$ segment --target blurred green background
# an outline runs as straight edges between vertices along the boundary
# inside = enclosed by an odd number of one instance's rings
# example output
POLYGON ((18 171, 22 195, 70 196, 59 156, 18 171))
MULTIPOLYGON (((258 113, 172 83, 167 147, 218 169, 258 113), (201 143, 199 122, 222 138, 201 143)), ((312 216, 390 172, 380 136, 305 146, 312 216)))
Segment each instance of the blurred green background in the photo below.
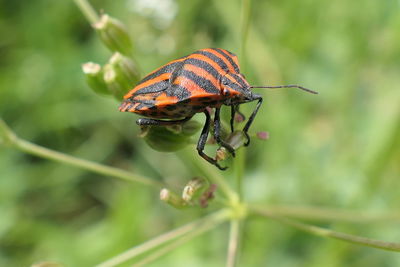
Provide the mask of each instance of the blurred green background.
MULTIPOLYGON (((259 85, 298 84, 320 91, 318 97, 290 89, 271 91, 256 90, 264 95, 265 101, 253 126, 252 131, 269 131, 271 138, 267 141, 254 140, 247 150, 245 177, 245 199, 261 203, 330 207, 370 211, 398 210, 400 197, 400 2, 393 0, 371 0, 357 1, 335 0, 253 1, 246 48, 241 52, 241 2, 237 0, 140 0, 100 1, 92 0, 94 7, 122 20, 128 27, 135 44, 135 57, 144 74, 173 59, 204 47, 222 47, 238 54, 242 69, 250 83, 259 85)), ((111 54, 101 43, 73 1, 12 1, 0 0, 0 115, 20 137, 41 145, 76 156, 144 174, 158 180, 164 179, 178 187, 199 173, 181 160, 183 153, 197 154, 193 146, 182 152, 165 154, 151 150, 137 135, 139 129, 134 123, 135 115, 118 112, 118 101, 94 94, 85 83, 81 68, 82 62, 93 61, 104 64, 111 54)), ((105 260, 130 247, 200 216, 213 209, 178 211, 158 201, 158 192, 143 186, 100 176, 83 170, 31 156, 10 148, 0 147, 0 266, 26 266, 42 260, 53 260, 69 266, 90 266, 105 260)), ((400 254, 315 237, 264 219, 252 219, 245 223, 240 266, 400 266, 400 254)), ((228 232, 226 224, 194 240, 158 261, 153 266, 223 266, 225 259, 228 232)), ((356 225, 345 223, 326 223, 321 225, 336 230, 394 242, 400 240, 399 226, 392 222, 356 225)), ((242 110, 248 114, 255 104, 247 104, 242 110)), ((231 167, 224 175, 232 181, 231 167)))

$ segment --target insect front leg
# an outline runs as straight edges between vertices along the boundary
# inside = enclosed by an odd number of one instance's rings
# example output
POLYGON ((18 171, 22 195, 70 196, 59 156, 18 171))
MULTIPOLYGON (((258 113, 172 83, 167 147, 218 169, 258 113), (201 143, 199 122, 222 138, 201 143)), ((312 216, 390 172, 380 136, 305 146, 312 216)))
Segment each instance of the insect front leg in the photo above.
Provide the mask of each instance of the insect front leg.
MULTIPOLYGON (((257 103, 255 108, 246 124, 243 129, 243 131, 247 139, 247 142, 243 145, 248 146, 250 143, 250 138, 248 134, 248 131, 259 109, 261 105, 263 100, 261 96, 258 99, 258 103, 257 103)), ((254 100, 256 100, 255 98, 254 100)))
POLYGON ((232 105, 231 108, 231 115, 230 124, 231 132, 234 132, 234 122, 236 110, 236 106, 232 105))
POLYGON ((231 117, 230 122, 231 132, 234 132, 234 126, 235 116, 237 112, 242 118, 241 121, 244 121, 245 119, 245 118, 244 114, 240 112, 239 107, 241 106, 237 105, 232 105, 231 108, 231 117))
POLYGON ((228 143, 221 139, 221 135, 220 137, 221 131, 220 110, 220 108, 216 108, 214 118, 214 137, 217 143, 224 147, 231 153, 234 158, 235 156, 235 151, 233 147, 228 143))
POLYGON ((180 124, 185 122, 191 119, 193 117, 187 117, 181 120, 160 120, 145 118, 139 118, 136 122, 137 125, 142 126, 151 126, 149 125, 158 126, 164 126, 180 124))
POLYGON ((216 160, 215 160, 204 153, 204 150, 208 135, 210 129, 211 117, 208 111, 206 109, 204 112, 205 116, 206 114, 206 119, 205 124, 203 128, 197 145, 197 149, 200 156, 204 158, 205 160, 219 168, 220 170, 224 170, 228 168, 226 167, 221 167, 216 160))

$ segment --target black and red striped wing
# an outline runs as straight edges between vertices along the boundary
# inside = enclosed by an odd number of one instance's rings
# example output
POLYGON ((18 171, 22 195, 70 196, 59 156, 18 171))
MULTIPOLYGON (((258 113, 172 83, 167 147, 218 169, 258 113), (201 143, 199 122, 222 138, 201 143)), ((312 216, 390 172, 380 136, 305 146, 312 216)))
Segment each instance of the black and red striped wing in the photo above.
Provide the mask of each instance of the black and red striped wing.
POLYGON ((120 107, 120 111, 125 111, 134 112, 142 107, 140 106, 152 107, 156 105, 155 99, 164 91, 169 87, 169 81, 174 70, 176 68, 183 64, 184 57, 176 60, 172 61, 157 69, 146 76, 140 81, 136 87, 135 87, 124 96, 124 100, 120 107))
POLYGON ((178 113, 168 112, 167 108, 174 110, 179 109, 181 114, 185 116, 189 116, 201 111, 208 106, 219 106, 222 102, 220 80, 227 72, 236 73, 240 73, 237 57, 232 53, 226 50, 217 48, 210 48, 196 51, 188 56, 172 61, 146 76, 135 88, 125 95, 124 100, 120 107, 121 111, 135 112, 146 116, 163 117, 177 117, 178 113), (186 107, 187 113, 183 112, 186 107))

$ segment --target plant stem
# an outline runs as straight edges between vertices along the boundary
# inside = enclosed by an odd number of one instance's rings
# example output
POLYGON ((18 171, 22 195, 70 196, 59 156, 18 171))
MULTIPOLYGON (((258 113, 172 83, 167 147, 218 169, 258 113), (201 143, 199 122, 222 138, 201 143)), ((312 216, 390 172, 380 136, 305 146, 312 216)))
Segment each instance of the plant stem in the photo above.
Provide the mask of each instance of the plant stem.
POLYGON ((260 211, 269 212, 276 215, 304 219, 325 221, 334 222, 368 223, 373 222, 384 222, 388 223, 393 222, 400 222, 400 212, 369 213, 360 211, 356 211, 333 209, 329 208, 307 207, 296 207, 281 205, 250 205, 250 208, 256 209, 260 211))
POLYGON ((133 265, 133 266, 137 267, 141 266, 145 266, 151 262, 170 252, 175 249, 194 238, 195 237, 210 230, 216 226, 218 226, 213 224, 209 224, 203 226, 196 229, 184 236, 168 244, 152 253, 133 265))
POLYGON ((251 0, 242 0, 242 4, 241 11, 242 9, 241 18, 241 36, 240 57, 243 61, 246 58, 245 55, 246 46, 249 29, 250 22, 251 4, 251 0))
POLYGON ((239 151, 238 149, 236 156, 234 160, 234 172, 236 185, 237 193, 240 201, 241 200, 243 199, 243 180, 245 165, 246 154, 246 150, 244 149, 240 149, 239 151))
POLYGON ((63 153, 48 149, 21 139, 16 140, 15 147, 25 152, 41 157, 78 167, 94 172, 107 176, 109 176, 133 182, 137 182, 146 185, 160 188, 164 185, 162 183, 152 180, 149 178, 138 175, 116 168, 107 166, 94 162, 74 157, 63 153))
MULTIPOLYGON (((241 17, 240 24, 241 34, 240 53, 239 55, 242 61, 242 69, 244 69, 246 65, 245 57, 245 53, 248 34, 249 30, 250 20, 251 4, 251 0, 242 0, 241 9, 241 17)), ((243 197, 242 182, 244 174, 246 154, 246 151, 242 149, 242 150, 237 151, 237 155, 234 161, 235 177, 237 192, 239 200, 242 200, 243 197)))
POLYGON ((224 209, 207 216, 192 222, 181 227, 158 236, 146 242, 132 248, 115 257, 108 260, 96 266, 98 267, 110 267, 115 266, 132 259, 136 257, 170 241, 183 236, 198 229, 210 229, 216 226, 229 218, 229 211, 224 209))
POLYGON ((83 14, 90 23, 93 24, 99 21, 99 16, 91 5, 87 0, 74 0, 74 1, 83 14))
POLYGON ((240 236, 240 223, 239 219, 232 219, 230 223, 230 230, 228 247, 227 260, 226 266, 229 267, 234 267, 236 264, 237 260, 238 248, 240 236))
POLYGON ((267 217, 293 227, 300 230, 319 236, 332 238, 356 244, 386 250, 400 252, 400 243, 388 242, 377 240, 349 234, 338 232, 323 228, 299 222, 277 215, 265 210, 258 209, 252 208, 251 210, 257 214, 267 217))
POLYGON ((36 156, 63 163, 84 169, 107 176, 113 177, 133 182, 141 183, 141 184, 160 188, 164 186, 164 184, 146 177, 138 175, 116 168, 107 166, 94 162, 75 157, 40 146, 19 138, 15 134, 4 122, 4 121, 0 119, 0 132, 4 139, 4 143, 25 152, 36 156))

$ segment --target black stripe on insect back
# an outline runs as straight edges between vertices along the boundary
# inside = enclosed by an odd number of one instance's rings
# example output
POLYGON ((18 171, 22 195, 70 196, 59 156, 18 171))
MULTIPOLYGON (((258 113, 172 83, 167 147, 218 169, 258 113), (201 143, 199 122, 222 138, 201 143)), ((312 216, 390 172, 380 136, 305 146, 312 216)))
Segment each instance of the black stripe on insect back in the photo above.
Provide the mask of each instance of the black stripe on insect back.
POLYGON ((226 54, 224 51, 218 48, 214 48, 212 49, 216 51, 228 60, 234 69, 236 73, 240 73, 239 67, 238 66, 233 60, 231 56, 226 54))
POLYGON ((219 90, 215 87, 213 83, 207 79, 204 78, 194 73, 194 72, 183 69, 180 74, 180 76, 182 76, 193 81, 195 83, 200 87, 206 91, 206 92, 218 94, 219 92, 219 90))
POLYGON ((211 60, 218 64, 223 70, 228 71, 229 69, 229 68, 221 58, 217 56, 212 53, 205 51, 197 51, 192 54, 198 54, 203 55, 207 57, 211 60))
POLYGON ((190 101, 189 99, 191 95, 191 92, 186 88, 182 86, 177 84, 172 84, 166 91, 166 95, 170 97, 176 97, 178 100, 178 102, 182 103, 182 101, 190 101))
POLYGON ((221 76, 221 74, 211 65, 205 61, 199 59, 193 58, 189 58, 185 60, 185 64, 190 64, 202 69, 211 75, 217 80, 219 80, 221 76))
POLYGON ((177 61, 179 62, 174 62, 166 65, 162 67, 158 70, 153 73, 150 74, 142 79, 139 83, 139 84, 155 78, 161 75, 162 74, 166 73, 170 73, 180 64, 182 64, 182 61, 177 61))
POLYGON ((232 75, 234 79, 235 79, 237 83, 241 85, 242 87, 247 88, 248 86, 241 77, 240 77, 236 75, 232 75))
POLYGON ((167 89, 169 84, 168 81, 169 80, 164 80, 157 82, 153 83, 150 85, 142 88, 138 90, 133 94, 131 98, 135 98, 134 97, 139 95, 146 94, 155 93, 163 91, 167 89))

